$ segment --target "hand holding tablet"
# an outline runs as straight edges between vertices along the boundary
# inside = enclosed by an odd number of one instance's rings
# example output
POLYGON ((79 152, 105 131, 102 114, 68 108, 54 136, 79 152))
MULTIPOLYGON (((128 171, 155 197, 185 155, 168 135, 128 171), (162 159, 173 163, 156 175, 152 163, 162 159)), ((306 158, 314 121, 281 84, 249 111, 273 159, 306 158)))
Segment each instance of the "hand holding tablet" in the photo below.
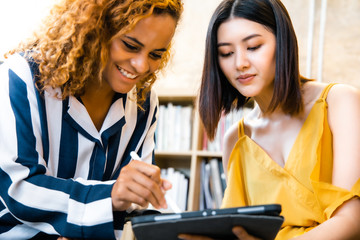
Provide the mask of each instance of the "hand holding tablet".
POLYGON ((182 233, 207 236, 216 239, 235 239, 235 235, 231 232, 234 226, 241 226, 250 234, 265 240, 273 240, 276 236, 284 220, 280 215, 281 209, 281 205, 275 204, 262 205, 243 207, 219 209, 211 209, 200 211, 166 214, 157 214, 133 217, 131 220, 134 233, 137 240, 148 239, 167 240, 178 239, 177 236, 182 233))

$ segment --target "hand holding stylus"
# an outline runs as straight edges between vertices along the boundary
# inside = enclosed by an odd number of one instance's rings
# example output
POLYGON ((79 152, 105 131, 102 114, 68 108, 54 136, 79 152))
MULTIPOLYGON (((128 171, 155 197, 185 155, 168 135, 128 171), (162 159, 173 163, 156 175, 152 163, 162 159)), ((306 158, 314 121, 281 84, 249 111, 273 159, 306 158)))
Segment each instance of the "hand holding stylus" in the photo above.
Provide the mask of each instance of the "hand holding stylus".
POLYGON ((130 207, 131 203, 137 204, 143 207, 147 207, 149 203, 155 208, 159 209, 162 208, 167 208, 167 204, 165 198, 164 193, 172 187, 171 183, 161 178, 160 172, 160 168, 156 166, 137 160, 140 158, 133 157, 132 161, 121 169, 119 176, 114 185, 111 193, 113 209, 119 211, 123 211, 130 207))
MULTIPOLYGON (((165 195, 165 197, 167 205, 169 205, 170 209, 174 211, 176 213, 180 213, 181 211, 181 210, 177 205, 175 201, 168 195, 166 195, 166 191, 170 189, 172 185, 171 184, 170 182, 165 179, 161 179, 162 183, 161 184, 161 188, 162 188, 165 195), (170 187, 162 186, 165 185, 169 185, 170 183, 170 187)), ((132 151, 130 154, 130 155, 132 158, 132 159, 141 161, 141 159, 136 152, 132 151)))

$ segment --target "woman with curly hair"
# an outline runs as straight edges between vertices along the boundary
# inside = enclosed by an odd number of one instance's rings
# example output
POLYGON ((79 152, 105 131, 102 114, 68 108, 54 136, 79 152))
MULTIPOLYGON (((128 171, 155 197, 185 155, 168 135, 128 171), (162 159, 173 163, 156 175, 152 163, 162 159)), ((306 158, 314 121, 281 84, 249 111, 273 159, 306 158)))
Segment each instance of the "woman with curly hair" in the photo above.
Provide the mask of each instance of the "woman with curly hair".
POLYGON ((56 239, 60 236, 72 238, 113 239, 120 236, 127 213, 133 204, 145 207, 150 203, 156 208, 167 208, 164 193, 172 185, 160 177, 160 169, 154 165, 154 136, 158 111, 158 98, 151 88, 156 78, 156 73, 164 67, 168 59, 171 41, 183 9, 181 0, 64 0, 54 6, 40 31, 36 32, 33 39, 7 54, 7 59, 0 69, 0 157, 0 198, 0 239, 56 239), (131 160, 130 151, 136 151, 142 160, 131 160))

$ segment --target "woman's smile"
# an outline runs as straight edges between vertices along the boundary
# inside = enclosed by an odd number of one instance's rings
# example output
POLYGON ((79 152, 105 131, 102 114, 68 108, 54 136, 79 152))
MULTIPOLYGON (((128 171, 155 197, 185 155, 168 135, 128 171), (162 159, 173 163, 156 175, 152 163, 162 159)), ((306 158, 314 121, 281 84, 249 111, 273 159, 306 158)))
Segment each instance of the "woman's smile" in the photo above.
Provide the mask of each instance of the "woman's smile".
POLYGON ((134 79, 138 77, 138 75, 133 74, 129 72, 117 65, 116 66, 117 68, 121 74, 127 78, 134 80, 134 79))

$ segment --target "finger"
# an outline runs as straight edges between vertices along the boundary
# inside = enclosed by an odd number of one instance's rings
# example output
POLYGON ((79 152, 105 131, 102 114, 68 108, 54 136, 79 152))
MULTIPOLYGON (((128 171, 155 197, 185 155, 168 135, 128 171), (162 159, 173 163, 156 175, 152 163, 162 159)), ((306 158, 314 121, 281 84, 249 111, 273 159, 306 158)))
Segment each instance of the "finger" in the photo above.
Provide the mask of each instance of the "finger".
POLYGON ((165 191, 167 191, 171 189, 172 187, 172 183, 166 179, 160 179, 162 180, 161 185, 161 189, 165 191))
POLYGON ((122 185, 117 182, 113 185, 113 187, 111 193, 112 204, 114 212, 115 211, 123 211, 127 209, 131 206, 131 202, 128 198, 129 194, 125 192, 127 191, 126 190, 122 190, 124 189, 118 185, 122 185))
MULTIPOLYGON (((156 202, 150 201, 150 202, 154 207, 161 208, 167 208, 166 201, 164 196, 165 192, 171 188, 171 183, 166 180, 162 179, 160 176, 160 169, 156 166, 150 165, 145 163, 143 164, 136 164, 135 168, 139 171, 133 175, 134 180, 151 191, 151 192, 155 198, 157 204, 153 204, 156 202), (139 172, 141 173, 143 174, 139 174, 139 172)), ((151 196, 149 195, 145 195, 149 197, 151 196)))
POLYGON ((122 170, 118 178, 113 186, 111 193, 112 203, 114 210, 121 211, 123 211, 127 209, 131 206, 131 203, 135 203, 143 207, 147 205, 145 200, 138 194, 136 194, 131 190, 131 186, 138 183, 133 180, 132 178, 133 172, 137 170, 135 170, 126 166, 122 170))
POLYGON ((166 201, 165 203, 164 193, 163 193, 158 185, 145 175, 141 174, 134 180, 133 184, 129 185, 128 186, 128 190, 135 195, 135 199, 131 199, 135 202, 143 206, 149 202, 150 203, 156 208, 158 208, 165 207, 166 201), (161 202, 161 198, 164 198, 163 202, 161 202))
POLYGON ((239 226, 236 226, 232 228, 233 233, 237 236, 238 239, 245 240, 260 240, 260 239, 253 236, 249 235, 245 229, 243 227, 239 226))
POLYGON ((126 178, 122 178, 117 180, 113 187, 112 193, 113 203, 115 200, 115 209, 119 210, 123 210, 129 208, 132 202, 133 203, 137 204, 143 207, 147 205, 147 201, 140 195, 136 193, 137 192, 131 189, 137 188, 133 186, 139 184, 135 182, 130 182, 133 180, 126 178))
POLYGON ((240 239, 245 238, 247 234, 247 233, 244 228, 239 226, 236 226, 232 228, 233 233, 240 239))
MULTIPOLYGON (((164 194, 159 184, 152 180, 148 175, 144 174, 147 170, 141 168, 142 165, 146 169, 148 164, 139 164, 139 161, 137 164, 125 166, 122 170, 117 181, 119 183, 117 184, 120 189, 119 192, 126 192, 130 191, 137 195, 140 199, 135 199, 135 203, 142 205, 144 205, 144 200, 151 203, 154 207, 159 208, 165 208, 167 207, 165 199, 164 194)), ((126 195, 126 199, 129 200, 129 199, 126 195)), ((117 195, 121 198, 123 196, 117 195)))
POLYGON ((148 205, 148 201, 144 198, 130 191, 129 191, 125 194, 127 195, 126 200, 121 203, 125 206, 126 206, 126 209, 130 208, 132 204, 138 205, 139 206, 143 208, 146 208, 148 205))
POLYGON ((161 184, 161 177, 160 179, 161 173, 161 171, 159 167, 155 165, 150 164, 140 161, 134 160, 130 162, 130 166, 133 167, 144 174, 151 178, 151 179, 157 183, 161 184))
POLYGON ((188 240, 213 240, 213 239, 208 237, 202 236, 193 235, 187 234, 179 234, 178 237, 179 239, 188 240))

